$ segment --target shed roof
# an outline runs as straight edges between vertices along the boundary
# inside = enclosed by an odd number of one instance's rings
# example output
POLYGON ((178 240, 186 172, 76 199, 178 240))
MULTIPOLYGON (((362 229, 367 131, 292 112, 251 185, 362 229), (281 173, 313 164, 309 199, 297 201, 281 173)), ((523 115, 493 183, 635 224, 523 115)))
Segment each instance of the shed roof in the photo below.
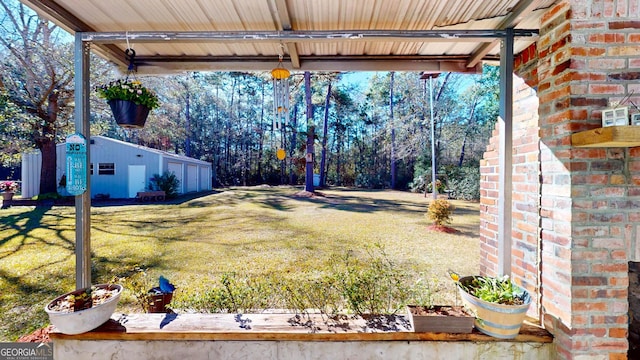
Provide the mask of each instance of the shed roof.
POLYGON ((210 162, 205 161, 183 155, 173 153, 136 144, 131 143, 124 141, 116 139, 98 135, 93 135, 90 139, 97 139, 114 143, 137 150, 155 154, 159 155, 163 157, 180 161, 194 163, 198 164, 211 166, 210 162))
MULTIPOLYGON (((168 159, 172 159, 178 161, 186 162, 203 165, 211 166, 211 163, 203 160, 201 160, 183 155, 177 154, 132 143, 116 139, 98 135, 92 135, 90 139, 94 140, 98 139, 99 140, 110 142, 126 147, 130 148, 133 150, 143 151, 149 153, 156 154, 168 159)), ((66 143, 58 143, 57 146, 60 147, 64 147, 66 143)))
POLYGON ((499 55, 500 41, 506 28, 518 29, 513 50, 518 53, 534 41, 542 13, 558 0, 307 0, 135 0, 20 0, 72 33, 86 32, 84 40, 95 42, 98 53, 118 64, 125 66, 124 51, 127 47, 127 39, 136 52, 139 72, 170 72, 178 70, 264 70, 273 68, 282 54, 287 68, 305 70, 411 70, 432 72, 447 71, 475 71, 483 60, 496 60, 499 55))

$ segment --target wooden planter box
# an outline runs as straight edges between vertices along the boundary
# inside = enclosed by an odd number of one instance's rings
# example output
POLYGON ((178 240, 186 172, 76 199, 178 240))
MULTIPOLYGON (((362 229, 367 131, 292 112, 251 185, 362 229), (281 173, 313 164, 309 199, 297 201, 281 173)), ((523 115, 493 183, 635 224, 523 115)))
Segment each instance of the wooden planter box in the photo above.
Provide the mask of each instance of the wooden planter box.
POLYGON ((468 313, 460 306, 447 306, 435 305, 431 307, 415 306, 409 304, 408 309, 409 319, 414 332, 431 332, 454 333, 471 333, 474 325, 474 316, 468 313))

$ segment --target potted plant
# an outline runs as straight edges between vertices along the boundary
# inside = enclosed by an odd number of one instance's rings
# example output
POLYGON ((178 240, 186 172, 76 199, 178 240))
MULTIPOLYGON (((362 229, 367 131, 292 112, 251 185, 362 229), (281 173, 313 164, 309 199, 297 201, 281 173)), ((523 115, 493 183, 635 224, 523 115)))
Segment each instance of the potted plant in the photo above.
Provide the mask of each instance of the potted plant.
POLYGON ((156 94, 142 85, 140 81, 127 79, 113 81, 107 84, 97 87, 99 97, 106 99, 111 108, 116 121, 121 127, 128 128, 143 128, 150 110, 159 107, 159 101, 156 94))
POLYGON ((168 281, 164 276, 159 276, 159 286, 153 288, 148 291, 148 313, 166 313, 171 311, 168 307, 172 300, 174 289, 175 291, 175 286, 168 281))
POLYGON ((508 275, 500 277, 478 276, 468 276, 460 278, 457 282, 460 295, 464 304, 476 317, 475 326, 479 331, 491 336, 504 339, 511 339, 517 336, 531 302, 531 297, 525 289, 512 282, 508 275))
POLYGON ((100 284, 91 287, 79 289, 60 296, 48 303, 45 308, 51 322, 61 333, 71 335, 87 332, 96 328, 109 320, 116 308, 122 291, 122 286, 117 284, 100 284))
POLYGON ((159 281, 159 286, 154 286, 150 278, 144 269, 139 268, 135 268, 131 275, 118 278, 119 282, 122 282, 127 289, 133 294, 137 303, 145 313, 165 313, 171 311, 168 307, 172 300, 175 286, 168 281, 164 276, 160 276, 159 281))
POLYGON ((8 180, 0 182, 0 191, 2 191, 3 199, 3 200, 8 201, 12 200, 14 195, 18 190, 19 189, 19 185, 17 182, 8 180))

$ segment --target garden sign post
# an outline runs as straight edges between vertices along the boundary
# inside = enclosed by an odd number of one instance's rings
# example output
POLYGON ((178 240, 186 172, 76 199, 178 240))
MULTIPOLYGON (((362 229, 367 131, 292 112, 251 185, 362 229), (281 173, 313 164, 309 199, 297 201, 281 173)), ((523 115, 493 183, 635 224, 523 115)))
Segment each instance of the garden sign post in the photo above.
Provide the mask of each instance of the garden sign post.
POLYGON ((87 190, 87 170, 86 166, 87 162, 87 155, 86 140, 82 134, 74 134, 66 137, 66 172, 67 176, 66 189, 71 195, 81 195, 87 190))

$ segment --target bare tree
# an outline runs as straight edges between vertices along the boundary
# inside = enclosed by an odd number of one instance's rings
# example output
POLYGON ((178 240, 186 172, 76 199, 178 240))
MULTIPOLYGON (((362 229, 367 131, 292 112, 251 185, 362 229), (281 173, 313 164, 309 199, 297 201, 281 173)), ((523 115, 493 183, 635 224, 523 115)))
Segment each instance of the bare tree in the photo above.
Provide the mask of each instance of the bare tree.
POLYGON ((70 42, 65 44, 60 38, 64 33, 48 21, 39 17, 23 5, 4 0, 0 0, 0 5, 4 14, 0 22, 0 44, 3 51, 1 79, 0 83, 1 89, 18 108, 35 121, 26 121, 23 126, 28 127, 27 133, 31 134, 31 143, 42 152, 42 164, 40 186, 40 193, 55 192, 57 187, 56 170, 56 141, 62 133, 62 129, 70 126, 68 106, 73 99, 73 71, 72 50, 70 42))

